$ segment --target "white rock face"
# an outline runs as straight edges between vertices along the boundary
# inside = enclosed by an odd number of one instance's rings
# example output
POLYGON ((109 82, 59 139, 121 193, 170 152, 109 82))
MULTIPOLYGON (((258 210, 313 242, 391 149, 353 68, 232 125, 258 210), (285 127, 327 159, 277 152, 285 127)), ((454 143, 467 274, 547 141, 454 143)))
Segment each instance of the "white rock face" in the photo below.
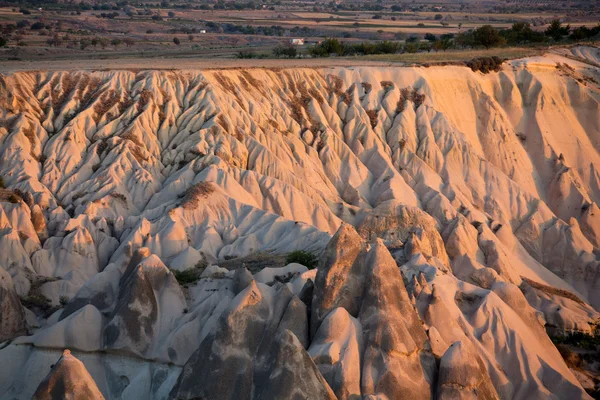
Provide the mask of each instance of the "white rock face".
MULTIPOLYGON (((107 399, 226 398, 359 398, 380 399, 445 397, 519 399, 588 397, 547 335, 575 331, 591 333, 600 320, 600 208, 600 86, 600 68, 555 54, 506 62, 501 72, 484 75, 459 66, 420 68, 343 68, 268 70, 37 72, 0 75, 0 150, 0 278, 0 359, 9 361, 11 368, 0 368, 0 398, 31 398, 42 381, 52 391, 56 368, 45 378, 66 347, 72 349, 87 376, 83 380, 107 399), (309 251, 319 258, 317 269, 293 263, 243 265, 237 257, 278 258, 296 250, 309 251), (477 364, 466 362, 477 354, 477 364)), ((596 48, 581 47, 564 54, 599 61, 596 48)))

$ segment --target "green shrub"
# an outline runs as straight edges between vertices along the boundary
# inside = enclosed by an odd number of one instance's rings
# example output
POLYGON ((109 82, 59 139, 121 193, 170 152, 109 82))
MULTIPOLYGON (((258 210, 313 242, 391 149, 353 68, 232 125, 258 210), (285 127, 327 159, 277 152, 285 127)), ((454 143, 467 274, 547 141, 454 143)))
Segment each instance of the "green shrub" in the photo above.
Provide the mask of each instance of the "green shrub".
POLYGON ((286 264, 293 263, 298 263, 303 265, 310 269, 314 269, 317 265, 318 261, 317 257, 313 254, 309 252, 302 250, 297 250, 288 254, 286 258, 286 264))
POLYGON ((503 60, 496 56, 490 57, 481 57, 473 59, 467 62, 466 65, 470 68, 475 72, 480 71, 485 74, 493 71, 497 72, 501 70, 501 67, 504 60, 503 60))
POLYGON ((173 270, 172 271, 179 284, 183 285, 196 282, 200 279, 201 272, 193 268, 189 269, 183 271, 173 270))
POLYGON ((484 46, 487 50, 491 47, 498 47, 506 44, 505 38, 500 35, 499 31, 493 27, 489 25, 483 25, 473 31, 473 37, 476 45, 484 46))
POLYGON ((173 270, 172 271, 175 277, 180 285, 186 285, 195 282, 199 280, 201 275, 204 271, 206 269, 207 265, 206 261, 201 260, 192 268, 183 271, 173 270))
POLYGON ((254 51, 250 50, 242 50, 237 53, 236 58, 241 59, 259 59, 268 58, 268 54, 262 53, 255 53, 254 51))
POLYGON ((275 47, 272 51, 273 55, 278 58, 280 57, 291 58, 296 58, 298 53, 297 54, 297 50, 293 45, 287 44, 289 45, 282 45, 280 44, 275 47))

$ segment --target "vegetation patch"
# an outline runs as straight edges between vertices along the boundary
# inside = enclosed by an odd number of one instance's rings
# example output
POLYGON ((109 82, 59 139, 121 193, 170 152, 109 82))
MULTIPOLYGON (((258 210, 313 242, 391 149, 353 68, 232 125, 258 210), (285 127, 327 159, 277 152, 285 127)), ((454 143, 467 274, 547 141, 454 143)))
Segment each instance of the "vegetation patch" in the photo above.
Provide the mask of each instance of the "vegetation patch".
POLYGON ((214 186, 209 182, 201 182, 191 187, 185 191, 182 197, 182 201, 181 206, 186 210, 198 208, 197 207, 199 203, 202 198, 206 198, 215 191, 214 186))
POLYGON ((286 264, 293 263, 297 263, 305 266, 310 269, 314 269, 318 263, 318 258, 313 254, 309 252, 302 250, 297 250, 288 254, 286 258, 286 264))
POLYGON ((367 94, 372 90, 372 84, 371 84, 367 82, 362 82, 362 84, 361 84, 366 95, 367 94))
POLYGON ((21 302, 23 306, 29 309, 40 309, 41 311, 45 311, 51 308, 51 300, 41 294, 33 294, 21 298, 21 302))
POLYGON ((197 282, 204 271, 206 269, 207 265, 206 261, 202 260, 196 264, 193 268, 187 269, 183 271, 171 270, 179 284, 183 286, 197 282))
POLYGON ((384 81, 380 82, 380 84, 384 89, 385 93, 387 93, 394 88, 394 86, 393 82, 389 81, 384 81))
POLYGON ((334 93, 339 96, 343 96, 344 92, 342 89, 343 85, 343 81, 340 77, 333 75, 330 74, 328 77, 330 81, 330 84, 328 88, 328 91, 330 95, 334 93))
POLYGON ((571 292, 563 289, 555 288, 557 287, 548 286, 521 276, 523 282, 535 289, 539 290, 551 296, 555 295, 569 299, 574 301, 580 304, 585 304, 580 298, 571 292))
POLYGON ((563 335, 558 335, 551 337, 552 341, 557 345, 570 345, 575 347, 582 348, 588 350, 600 350, 600 335, 597 331, 594 335, 588 333, 582 332, 571 332, 563 335))
POLYGON ((371 127, 374 128, 375 128, 377 124, 377 120, 378 112, 377 110, 366 110, 366 113, 369 118, 371 127))
POLYGON ((145 89, 140 92, 139 97, 137 103, 137 109, 138 113, 141 113, 149 103, 153 96, 151 91, 146 89, 145 89))
POLYGON ((568 367, 574 369, 578 369, 578 370, 582 368, 584 363, 582 357, 578 354, 570 349, 567 345, 561 344, 557 344, 556 346, 558 350, 568 367))
POLYGON ((126 205, 127 205, 127 200, 126 196, 120 193, 116 192, 112 192, 111 194, 110 192, 110 196, 120 201, 126 205))
MULTIPOLYGON (((18 203, 22 200, 24 193, 17 189, 13 190, 11 190, 0 188, 0 201, 7 201, 14 204, 18 203)), ((4 184, 4 182, 1 183, 4 184)))
POLYGON ((496 56, 492 56, 490 57, 481 57, 477 58, 467 61, 466 65, 470 68, 475 72, 479 71, 485 74, 492 72, 496 72, 500 71, 502 66, 503 60, 496 56))
POLYGON ((120 101, 120 94, 115 90, 110 90, 107 92, 103 93, 99 100, 96 103, 93 108, 94 112, 93 119, 96 124, 100 122, 103 116, 115 105, 120 101))

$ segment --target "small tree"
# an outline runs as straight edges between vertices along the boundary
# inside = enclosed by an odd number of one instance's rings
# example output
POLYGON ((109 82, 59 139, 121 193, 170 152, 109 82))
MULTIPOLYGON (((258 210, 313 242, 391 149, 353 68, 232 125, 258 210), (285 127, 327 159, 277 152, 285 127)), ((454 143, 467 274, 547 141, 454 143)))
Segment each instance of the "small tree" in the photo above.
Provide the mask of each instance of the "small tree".
POLYGON ((96 47, 97 46, 99 41, 98 38, 94 38, 91 40, 91 44, 95 49, 96 47))
POLYGON ((451 47, 452 43, 450 39, 448 38, 442 38, 440 39, 435 41, 432 46, 434 50, 439 51, 445 51, 449 49, 451 47))
POLYGON ((556 41, 562 40, 562 37, 568 35, 570 31, 570 25, 563 27, 561 22, 558 18, 551 21, 549 27, 544 31, 545 35, 551 37, 556 41))
POLYGON ((129 47, 133 45, 134 44, 134 40, 130 38, 125 38, 123 41, 126 46, 129 47))
POLYGON ((344 47, 342 43, 337 39, 333 38, 329 38, 325 40, 309 49, 310 54, 315 57, 323 57, 328 56, 335 53, 340 55, 344 53, 344 47))
POLYGON ((191 34, 188 35, 188 39, 191 43, 194 39, 194 36, 191 34))
POLYGON ((47 41, 47 44, 50 46, 55 46, 57 47, 61 45, 62 44, 62 40, 57 33, 51 39, 50 37, 47 41))
POLYGON ((454 40, 455 45, 459 46, 462 48, 471 47, 475 46, 475 41, 473 33, 471 30, 465 32, 461 32, 457 34, 454 40))
POLYGON ((297 52, 296 48, 292 45, 291 44, 283 45, 280 44, 275 47, 272 52, 275 57, 279 57, 294 58, 297 56, 297 52))
POLYGON ((111 41, 111 45, 112 45, 116 48, 123 42, 119 39, 114 39, 111 41))
POLYGON ((419 44, 414 42, 407 42, 404 47, 404 51, 408 53, 415 53, 417 52, 419 48, 419 44))
POLYGON ((0 37, 0 47, 5 47, 7 45, 8 41, 5 37, 1 36, 0 37))
POLYGON ((98 40, 101 47, 103 50, 108 46, 109 42, 110 41, 106 38, 102 38, 98 40))
POLYGON ((399 31, 401 32, 395 32, 394 35, 394 39, 398 40, 402 40, 406 39, 407 36, 406 33, 399 31))
POLYGON ((175 38, 174 36, 173 41, 174 44, 179 46, 180 44, 180 39, 176 37, 175 38))
POLYGON ((500 35, 498 30, 489 25, 484 25, 479 28, 475 29, 473 33, 474 37, 474 41, 476 45, 481 45, 488 49, 491 47, 497 47, 505 44, 505 39, 500 35))
POLYGON ((432 45, 428 42, 424 42, 419 44, 419 51, 425 51, 430 52, 432 49, 432 45))

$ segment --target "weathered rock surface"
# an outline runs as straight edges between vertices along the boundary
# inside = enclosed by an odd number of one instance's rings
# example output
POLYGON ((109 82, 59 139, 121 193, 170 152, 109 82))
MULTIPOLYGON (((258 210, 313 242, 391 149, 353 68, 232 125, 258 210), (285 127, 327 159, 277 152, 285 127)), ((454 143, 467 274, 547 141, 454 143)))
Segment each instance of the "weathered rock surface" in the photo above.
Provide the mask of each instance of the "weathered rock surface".
MULTIPOLYGON (((600 234, 599 92, 600 71, 593 65, 553 54, 507 62, 499 73, 481 74, 459 66, 420 68, 346 68, 267 70, 28 72, 0 76, 0 195, 0 277, 0 325, 0 358, 14 367, 0 369, 0 398, 30 398, 65 347, 75 351, 104 397, 112 399, 216 398, 429 398, 436 395, 444 365, 449 395, 466 396, 494 391, 501 399, 588 398, 548 336, 577 330, 591 334, 600 320, 600 264, 597 258, 600 234), (292 250, 311 251, 319 260, 317 268, 283 261, 292 250), (473 372, 475 387, 462 373, 466 352, 475 352, 481 361, 473 372), (464 352, 449 347, 459 341, 464 352)), ((594 58, 598 51, 582 48, 568 54, 594 58)))
POLYGON ((0 342, 14 338, 25 333, 25 315, 19 298, 15 290, 14 285, 10 276, 4 269, 0 268, 0 342))
POLYGON ((486 400, 497 400, 499 398, 483 363, 477 354, 470 350, 461 342, 455 342, 450 346, 441 359, 440 364, 437 395, 439 399, 447 400, 448 399, 473 400, 477 399, 486 400))
POLYGON ((431 353, 427 335, 408 297, 400 272, 390 254, 381 241, 378 241, 368 253, 366 261, 367 266, 364 295, 359 314, 359 319, 363 325, 364 347, 362 373, 362 393, 366 395, 383 395, 390 399, 426 399, 431 398, 433 391, 431 387, 435 377, 435 362, 431 353))
POLYGON ((336 398, 306 351, 303 344, 307 343, 307 318, 305 305, 283 285, 272 288, 252 281, 249 286, 234 298, 229 309, 222 315, 213 331, 205 338, 184 367, 181 375, 171 393, 171 398, 182 399, 203 398, 226 399, 275 399, 308 398, 336 398))
POLYGON ((36 400, 49 400, 60 399, 73 400, 80 399, 103 400, 104 398, 82 362, 72 356, 69 350, 65 350, 60 358, 46 377, 40 384, 32 398, 36 400))

